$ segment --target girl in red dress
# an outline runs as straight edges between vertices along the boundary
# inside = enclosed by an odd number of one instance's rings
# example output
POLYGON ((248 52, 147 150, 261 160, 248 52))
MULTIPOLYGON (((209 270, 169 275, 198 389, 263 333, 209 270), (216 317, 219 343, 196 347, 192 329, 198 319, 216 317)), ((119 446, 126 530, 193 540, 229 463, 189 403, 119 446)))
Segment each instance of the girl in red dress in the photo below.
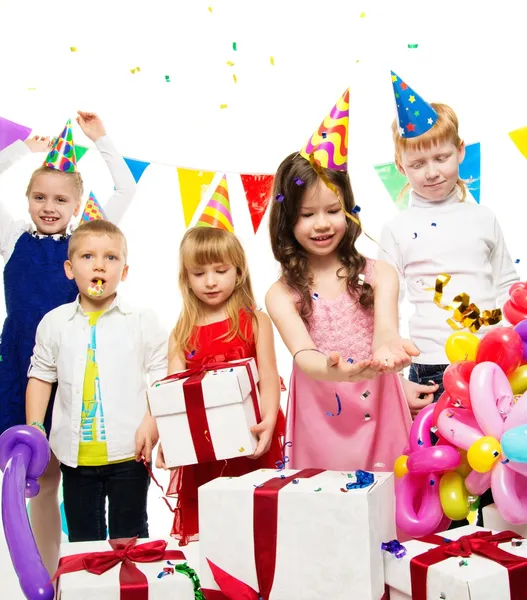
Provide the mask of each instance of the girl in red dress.
MULTIPOLYGON (((179 467, 171 473, 168 495, 177 496, 177 505, 172 533, 183 545, 198 539, 198 487, 218 477, 237 477, 262 468, 274 468, 282 456, 280 439, 284 431, 284 417, 279 409, 280 393, 280 381, 277 369, 271 321, 266 314, 256 309, 246 257, 240 242, 233 233, 210 227, 200 227, 187 230, 180 247, 179 284, 183 300, 183 309, 169 340, 169 374, 209 362, 254 357, 258 365, 260 402, 262 421, 251 429, 258 437, 257 448, 252 456, 179 467)), ((160 444, 156 466, 166 469, 162 448, 160 444)))

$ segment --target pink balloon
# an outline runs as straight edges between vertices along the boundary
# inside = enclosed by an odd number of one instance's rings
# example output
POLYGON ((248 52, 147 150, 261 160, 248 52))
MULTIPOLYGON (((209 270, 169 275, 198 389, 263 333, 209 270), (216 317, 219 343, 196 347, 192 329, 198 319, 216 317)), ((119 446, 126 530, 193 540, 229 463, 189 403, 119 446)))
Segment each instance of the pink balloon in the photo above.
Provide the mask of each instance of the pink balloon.
POLYGON ((515 524, 520 524, 527 523, 527 481, 522 477, 498 461, 492 470, 492 475, 491 482, 493 497, 499 512, 504 519, 510 523, 515 524))
POLYGON ((527 423, 527 393, 526 391, 512 407, 510 411, 504 424, 504 431, 508 431, 508 430, 527 423))
POLYGON ((440 473, 457 468, 461 462, 461 458, 459 453, 452 445, 437 445, 429 448, 422 448, 420 451, 412 453, 407 460, 407 466, 410 473, 424 474, 432 472, 440 473))
POLYGON ((483 435, 471 410, 460 408, 449 408, 442 411, 438 417, 437 426, 443 438, 456 447, 466 450, 476 441, 482 437, 483 435))
POLYGON ((431 533, 440 533, 446 531, 449 527, 452 521, 445 515, 443 515, 443 517, 437 528, 431 533))
POLYGON ((450 364, 446 369, 443 376, 443 383, 445 391, 454 401, 459 401, 463 407, 470 407, 470 400, 469 383, 471 374, 476 364, 475 361, 460 361, 455 363, 450 364))
POLYGON ((416 475, 408 473, 401 480, 396 490, 396 526, 412 537, 421 537, 436 531, 442 520, 444 515, 439 496, 439 477, 433 473, 426 475, 416 475), (418 496, 422 496, 418 510, 414 507, 414 501, 418 496))
POLYGON ((492 362, 483 362, 477 365, 472 372, 470 380, 470 393, 472 409, 480 428, 485 432, 485 435, 491 436, 499 440, 503 433, 503 418, 496 409, 497 403, 500 400, 509 404, 513 397, 511 386, 503 370, 496 364, 492 362))
POLYGON ((411 426, 409 444, 411 453, 433 446, 431 438, 430 430, 433 425, 433 419, 434 405, 430 404, 419 412, 411 426))
POLYGON ((477 496, 481 496, 491 485, 491 471, 484 473, 480 473, 476 471, 472 470, 469 474, 465 479, 465 484, 466 488, 470 494, 477 496))

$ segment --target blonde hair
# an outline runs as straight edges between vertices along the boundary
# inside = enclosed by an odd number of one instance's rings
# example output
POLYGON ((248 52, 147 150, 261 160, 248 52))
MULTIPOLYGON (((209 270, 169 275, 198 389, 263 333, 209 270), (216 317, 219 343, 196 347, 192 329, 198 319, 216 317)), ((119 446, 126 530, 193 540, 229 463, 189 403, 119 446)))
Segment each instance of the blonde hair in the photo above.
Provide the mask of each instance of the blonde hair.
POLYGON ((26 197, 29 197, 32 188, 36 177, 42 174, 55 174, 72 179, 77 195, 77 200, 80 201, 84 192, 82 176, 78 171, 72 173, 66 172, 43 165, 35 170, 32 174, 26 190, 26 197))
POLYGON ((194 327, 203 314, 202 302, 198 299, 190 287, 187 269, 216 263, 223 264, 231 264, 236 268, 237 274, 235 289, 226 302, 226 311, 231 324, 229 330, 225 336, 225 341, 229 341, 238 335, 245 341, 249 341, 247 331, 243 331, 240 321, 240 310, 247 310, 251 315, 253 327, 257 327, 257 322, 254 314, 255 302, 246 256, 240 241, 234 234, 223 230, 211 227, 196 227, 188 230, 181 241, 179 259, 179 285, 183 300, 183 308, 172 334, 174 335, 176 352, 184 352, 191 349, 189 344, 194 327))
MULTIPOLYGON (((463 142, 458 133, 459 124, 457 116, 453 109, 449 105, 438 103, 430 103, 438 115, 436 123, 425 133, 414 138, 403 138, 399 132, 399 125, 396 118, 392 123, 392 133, 395 150, 395 158, 400 164, 403 151, 415 151, 428 150, 434 146, 440 144, 447 142, 451 142, 459 149, 463 142)), ((467 192, 466 186, 463 180, 458 177, 457 184, 461 191, 461 201, 465 200, 467 192)), ((400 201, 410 188, 410 184, 407 182, 400 192, 397 200, 400 201)))
POLYGON ((78 248, 81 239, 90 236, 99 236, 106 235, 118 239, 121 243, 125 264, 127 260, 128 251, 126 238, 120 228, 109 221, 105 220, 91 220, 93 221, 82 222, 73 233, 69 241, 68 248, 68 260, 71 260, 78 248))

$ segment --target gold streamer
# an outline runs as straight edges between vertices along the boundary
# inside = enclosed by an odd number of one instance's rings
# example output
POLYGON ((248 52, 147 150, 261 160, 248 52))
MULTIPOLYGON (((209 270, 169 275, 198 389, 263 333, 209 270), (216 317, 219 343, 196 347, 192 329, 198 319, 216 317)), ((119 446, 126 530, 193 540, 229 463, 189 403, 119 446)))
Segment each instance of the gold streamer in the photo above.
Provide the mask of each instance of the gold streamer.
POLYGON ((480 309, 475 304, 470 302, 470 297, 467 293, 463 292, 454 297, 451 304, 442 304, 442 298, 445 286, 450 282, 451 276, 447 274, 441 274, 436 279, 435 288, 424 288, 428 291, 434 291, 434 303, 440 308, 444 310, 453 312, 452 317, 448 318, 446 321, 454 331, 460 331, 467 328, 472 332, 476 332, 483 326, 487 326, 494 325, 500 322, 502 318, 502 313, 501 309, 486 310, 481 313, 480 309))

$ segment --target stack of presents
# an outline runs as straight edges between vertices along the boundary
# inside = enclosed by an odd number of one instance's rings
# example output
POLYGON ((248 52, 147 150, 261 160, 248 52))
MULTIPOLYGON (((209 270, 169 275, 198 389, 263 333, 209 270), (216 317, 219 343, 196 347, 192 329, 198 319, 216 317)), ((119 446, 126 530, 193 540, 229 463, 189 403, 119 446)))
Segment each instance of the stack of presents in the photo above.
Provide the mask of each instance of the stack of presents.
MULTIPOLYGON (((527 541, 523 541, 521 527, 512 532, 493 507, 487 507, 486 528, 467 526, 407 541, 396 532, 394 480, 393 473, 339 472, 309 469, 298 471, 278 468, 274 470, 259 470, 238 478, 221 477, 199 488, 200 541, 179 549, 176 541, 135 540, 63 544, 58 594, 59 600, 193 600, 326 600, 404 600, 510 600, 527 599, 527 541)), ((148 393, 152 411, 156 417, 168 467, 198 463, 212 452, 218 460, 253 453, 257 443, 250 431, 258 415, 258 375, 253 358, 177 374, 155 384, 148 393), (198 399, 203 410, 188 412, 185 407, 198 399)))

